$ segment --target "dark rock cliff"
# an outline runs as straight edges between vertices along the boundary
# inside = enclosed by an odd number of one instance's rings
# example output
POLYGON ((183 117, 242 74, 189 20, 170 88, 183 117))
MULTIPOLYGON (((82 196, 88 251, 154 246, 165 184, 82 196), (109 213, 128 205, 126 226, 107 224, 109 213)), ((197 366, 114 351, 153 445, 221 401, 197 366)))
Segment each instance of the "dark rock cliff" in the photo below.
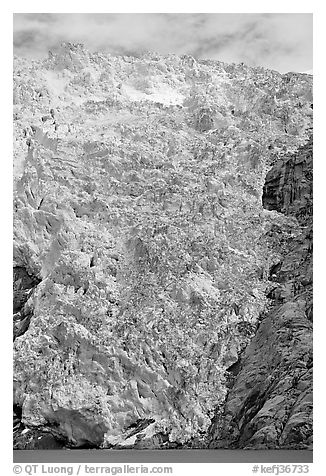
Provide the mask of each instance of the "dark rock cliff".
POLYGON ((263 192, 263 207, 269 210, 276 210, 287 215, 294 215, 301 223, 307 220, 311 222, 312 218, 312 189, 313 185, 312 178, 313 171, 312 162, 312 147, 313 149, 312 138, 304 147, 299 149, 297 153, 283 160, 279 160, 269 173, 267 174, 263 192))
POLYGON ((274 224, 269 232, 270 247, 279 252, 278 258, 270 268, 270 290, 268 296, 271 300, 271 308, 262 318, 256 334, 242 356, 236 367, 229 369, 234 379, 228 394, 223 415, 217 415, 210 430, 211 447, 256 448, 310 448, 312 444, 312 377, 313 367, 312 344, 312 142, 311 140, 295 154, 278 161, 267 175, 263 195, 263 206, 297 218, 286 227, 274 224))

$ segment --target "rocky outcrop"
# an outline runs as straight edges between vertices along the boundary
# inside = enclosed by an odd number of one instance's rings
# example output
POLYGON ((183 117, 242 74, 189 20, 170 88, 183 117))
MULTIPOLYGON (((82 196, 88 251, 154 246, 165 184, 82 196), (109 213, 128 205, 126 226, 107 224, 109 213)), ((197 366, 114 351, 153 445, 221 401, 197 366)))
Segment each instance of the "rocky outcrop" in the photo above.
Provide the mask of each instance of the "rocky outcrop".
POLYGON ((36 428, 28 428, 23 424, 21 420, 22 416, 22 410, 14 404, 13 419, 13 450, 29 450, 52 449, 60 449, 65 447, 66 441, 54 437, 51 433, 49 428, 48 432, 40 430, 36 428))
POLYGON ((301 148, 294 154, 284 160, 280 159, 277 163, 267 175, 263 191, 263 207, 269 210, 276 210, 281 213, 294 216, 302 223, 306 220, 311 222, 312 212, 312 189, 313 185, 312 176, 313 172, 312 159, 312 139, 305 146, 301 148))
POLYGON ((13 273, 13 316, 14 330, 13 328, 14 339, 24 334, 28 329, 33 312, 32 298, 33 291, 40 281, 37 277, 28 274, 24 267, 16 266, 13 273))
MULTIPOLYGON (((147 55, 139 58, 91 54, 80 45, 66 45, 43 61, 31 62, 16 58, 14 76, 15 191, 14 200, 14 267, 19 276, 15 280, 14 401, 27 436, 45 433, 69 447, 176 447, 190 443, 202 446, 216 409, 221 412, 228 388, 226 370, 234 365, 255 334, 257 323, 268 303, 265 293, 273 293, 281 301, 289 290, 268 279, 268 269, 274 264, 276 276, 289 271, 293 263, 285 260, 284 246, 294 234, 287 256, 294 256, 300 243, 298 221, 263 209, 261 200, 266 173, 276 156, 285 156, 307 142, 311 120, 311 78, 307 75, 284 75, 259 68, 213 62, 200 62, 188 57, 147 55)), ((301 316, 303 305, 296 295, 295 312, 301 316)), ((299 339, 300 327, 291 330, 299 339)), ((287 309, 281 319, 288 323, 287 309)), ((271 368, 276 361, 270 352, 271 368)))
POLYGON ((236 369, 229 369, 233 376, 233 382, 227 397, 223 417, 216 417, 210 433, 212 447, 262 448, 312 448, 312 375, 313 369, 312 338, 312 142, 310 141, 293 156, 287 157, 277 163, 267 175, 263 197, 263 206, 270 210, 275 209, 287 215, 298 217, 295 221, 285 221, 277 223, 278 217, 269 232, 270 245, 274 252, 275 261, 270 270, 270 289, 271 309, 263 315, 255 336, 241 357, 236 369))

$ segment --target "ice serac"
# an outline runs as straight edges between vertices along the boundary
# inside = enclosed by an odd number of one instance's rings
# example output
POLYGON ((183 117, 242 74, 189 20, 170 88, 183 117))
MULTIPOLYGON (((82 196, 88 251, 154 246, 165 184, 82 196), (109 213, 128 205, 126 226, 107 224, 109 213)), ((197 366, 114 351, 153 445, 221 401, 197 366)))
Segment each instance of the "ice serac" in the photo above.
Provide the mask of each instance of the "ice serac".
MULTIPOLYGON (((42 446, 95 447, 152 447, 207 446, 212 417, 222 413, 229 388, 229 375, 255 334, 260 317, 269 310, 271 296, 280 302, 273 322, 263 320, 251 345, 252 349, 265 328, 264 355, 272 368, 279 361, 292 378, 298 378, 298 387, 288 381, 293 399, 307 380, 301 374, 308 365, 310 310, 305 304, 303 291, 294 295, 289 280, 302 246, 307 244, 301 233, 308 234, 309 224, 302 225, 309 193, 309 168, 300 155, 309 146, 312 118, 312 77, 300 74, 282 75, 274 71, 212 61, 197 61, 193 58, 150 54, 139 57, 91 54, 80 45, 66 44, 43 61, 29 62, 16 57, 14 72, 14 166, 15 180, 14 213, 14 416, 16 448, 36 448, 39 436, 42 446), (291 159, 286 174, 293 182, 291 190, 285 189, 284 162, 291 159), (271 171, 263 193, 266 175, 274 164, 280 172, 271 171), (284 341, 284 350, 273 351, 277 331, 277 347, 284 341)), ((239 383, 229 394, 226 404, 240 409, 244 397, 261 411, 266 401, 258 388, 249 397, 239 383)), ((284 386, 276 403, 289 418, 283 436, 286 445, 302 412, 299 399, 294 414, 288 412, 288 401, 280 400, 287 392, 284 386)), ((294 269, 301 274, 293 280, 309 292, 308 258, 294 269)), ((251 376, 266 375, 257 350, 252 352, 251 376)), ((300 431, 296 444, 301 445, 305 440, 303 424, 300 431)))
POLYGON ((272 249, 279 254, 270 270, 270 287, 269 296, 272 301, 271 309, 264 315, 255 335, 243 354, 236 370, 233 383, 227 397, 223 417, 216 418, 211 430, 211 447, 294 448, 312 448, 312 374, 313 370, 312 339, 312 140, 293 154, 279 161, 267 174, 264 188, 263 205, 270 210, 276 210, 297 219, 293 222, 276 223, 269 233, 272 249))

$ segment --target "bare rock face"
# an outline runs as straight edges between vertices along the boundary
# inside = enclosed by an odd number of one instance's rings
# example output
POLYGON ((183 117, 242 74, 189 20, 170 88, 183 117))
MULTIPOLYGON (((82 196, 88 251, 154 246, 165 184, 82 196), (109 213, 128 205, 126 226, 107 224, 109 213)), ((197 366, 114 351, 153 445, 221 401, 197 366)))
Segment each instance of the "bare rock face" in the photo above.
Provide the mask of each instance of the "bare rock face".
POLYGON ((270 210, 274 208, 284 213, 296 216, 298 221, 287 223, 287 227, 275 223, 269 234, 273 250, 278 253, 278 258, 270 270, 271 287, 269 293, 271 300, 271 309, 263 317, 256 334, 245 351, 235 371, 234 381, 228 394, 222 419, 217 417, 211 429, 211 447, 282 448, 312 448, 312 374, 313 370, 312 341, 312 144, 311 140, 293 156, 289 156, 276 164, 267 175, 263 198, 263 205, 270 210))
POLYGON ((297 153, 284 160, 279 160, 269 173, 267 174, 263 192, 263 204, 266 209, 271 210, 276 210, 287 215, 294 215, 302 222, 306 216, 311 222, 312 210, 312 175, 313 171, 312 162, 312 140, 310 140, 304 148, 299 149, 297 153))
POLYGON ((31 299, 28 299, 32 296, 33 290, 38 284, 40 280, 28 274, 24 267, 14 267, 13 278, 13 311, 14 315, 13 318, 14 326, 13 331, 14 335, 14 339, 24 334, 27 330, 29 326, 32 314, 31 299))
MULTIPOLYGON (((284 285, 273 292, 268 270, 283 258, 285 242, 294 234, 288 254, 293 261, 283 261, 276 274, 290 275, 301 240, 297 220, 262 208, 263 185, 271 164, 307 143, 311 120, 311 78, 307 75, 284 75, 259 68, 196 60, 189 57, 146 55, 140 58, 90 54, 80 45, 66 44, 43 61, 29 63, 16 57, 14 75, 15 190, 14 205, 14 405, 19 410, 20 432, 16 439, 18 447, 32 447, 40 434, 69 447, 176 447, 187 444, 206 445, 207 432, 216 411, 222 411, 228 388, 228 368, 234 365, 255 334, 259 319, 270 303, 265 294, 275 292, 283 306, 290 295, 297 319, 288 307, 278 309, 278 316, 264 332, 264 346, 269 345, 268 366, 273 369, 278 361, 271 348, 275 334, 285 327, 284 343, 292 332, 291 342, 302 352, 309 344, 306 335, 303 300, 284 285)), ((300 400, 284 434, 284 445, 289 443, 301 413, 300 400)), ((283 344, 288 360, 280 370, 305 383, 283 344)), ((252 376, 260 369, 260 345, 251 342, 252 376)), ((280 196, 284 180, 276 176, 269 200, 280 196)), ((244 391, 240 385, 232 408, 240 408, 244 391)), ((300 389, 289 383, 289 391, 293 400, 300 389)), ((267 400, 257 396, 261 409, 267 400)), ((277 399, 280 409, 287 406, 277 399)), ((302 365, 309 365, 302 355, 302 365)))
POLYGON ((59 439, 53 436, 49 431, 45 431, 41 429, 35 428, 28 428, 23 424, 21 420, 22 416, 21 409, 14 404, 13 419, 13 450, 27 450, 50 449, 60 449, 65 447, 66 441, 65 439, 59 439))

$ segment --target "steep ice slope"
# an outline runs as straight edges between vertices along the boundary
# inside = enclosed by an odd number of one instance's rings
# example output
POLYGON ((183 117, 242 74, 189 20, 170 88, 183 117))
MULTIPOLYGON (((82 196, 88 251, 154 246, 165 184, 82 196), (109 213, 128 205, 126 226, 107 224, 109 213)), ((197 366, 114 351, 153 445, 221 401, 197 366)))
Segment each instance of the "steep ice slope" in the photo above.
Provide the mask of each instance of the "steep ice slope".
POLYGON ((273 162, 307 142, 311 120, 311 78, 306 75, 284 75, 266 70, 173 56, 115 57, 88 53, 80 45, 67 45, 44 61, 30 64, 17 58, 15 62, 14 120, 16 177, 15 186, 14 264, 16 277, 15 282, 15 407, 32 436, 37 431, 48 432, 67 446, 99 446, 128 445, 156 447, 186 444, 204 445, 212 417, 222 408, 227 392, 226 372, 253 337, 260 314, 266 310, 269 266, 274 263, 266 235, 274 219, 261 204, 264 179, 273 162))

